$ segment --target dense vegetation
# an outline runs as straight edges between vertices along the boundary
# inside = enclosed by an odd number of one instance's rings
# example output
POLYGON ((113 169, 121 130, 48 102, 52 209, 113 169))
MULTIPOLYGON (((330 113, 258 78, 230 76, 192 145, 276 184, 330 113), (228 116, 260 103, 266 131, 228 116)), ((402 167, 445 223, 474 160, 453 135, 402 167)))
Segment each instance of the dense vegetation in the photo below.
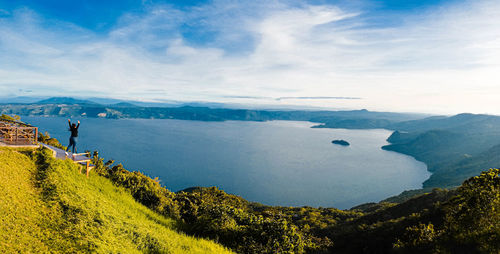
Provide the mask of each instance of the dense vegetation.
POLYGON ((108 179, 94 175, 90 179, 78 173, 78 166, 69 161, 57 161, 45 150, 36 150, 0 148, 0 222, 0 253, 187 253, 230 253, 218 244, 180 234, 175 231, 177 225, 176 221, 158 214, 135 201, 128 191, 115 185, 108 179))

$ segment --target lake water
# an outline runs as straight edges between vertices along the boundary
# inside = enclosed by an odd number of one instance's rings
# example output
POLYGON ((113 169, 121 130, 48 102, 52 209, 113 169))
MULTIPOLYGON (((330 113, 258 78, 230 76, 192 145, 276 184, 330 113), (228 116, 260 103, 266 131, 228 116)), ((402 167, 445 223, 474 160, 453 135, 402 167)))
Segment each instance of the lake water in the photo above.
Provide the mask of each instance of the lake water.
MULTIPOLYGON (((383 129, 367 130, 325 129, 310 128, 314 123, 287 121, 253 122, 239 121, 209 122, 174 120, 124 119, 107 119, 83 118, 77 146, 79 150, 99 150, 102 157, 120 162, 129 170, 138 170, 152 177, 159 177, 162 184, 174 192, 191 186, 216 186, 229 193, 239 195, 248 200, 270 205, 293 206, 318 206, 344 209, 366 202, 375 202, 408 189, 421 188, 421 183, 430 176, 425 164, 405 155, 380 149, 391 132, 383 129), (347 147, 331 144, 333 139, 343 139, 352 144, 347 147)), ((23 120, 39 127, 42 132, 47 131, 67 146, 69 133, 66 119, 58 117, 30 117, 24 116, 23 120)))

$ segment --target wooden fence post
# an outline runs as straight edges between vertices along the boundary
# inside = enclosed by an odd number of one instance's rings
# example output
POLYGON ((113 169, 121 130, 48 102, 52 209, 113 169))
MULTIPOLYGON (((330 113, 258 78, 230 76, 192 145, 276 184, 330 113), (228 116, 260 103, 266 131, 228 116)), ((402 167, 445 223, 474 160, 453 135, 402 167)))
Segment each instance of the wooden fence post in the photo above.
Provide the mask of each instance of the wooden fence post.
POLYGON ((88 178, 89 177, 89 173, 90 169, 89 170, 90 162, 91 161, 87 161, 86 164, 86 177, 88 178))

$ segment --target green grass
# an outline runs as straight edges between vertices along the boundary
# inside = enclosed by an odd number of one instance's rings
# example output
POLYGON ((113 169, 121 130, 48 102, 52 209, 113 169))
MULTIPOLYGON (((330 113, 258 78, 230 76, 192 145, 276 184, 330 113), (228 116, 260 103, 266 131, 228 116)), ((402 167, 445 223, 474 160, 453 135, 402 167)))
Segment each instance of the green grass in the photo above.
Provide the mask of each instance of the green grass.
POLYGON ((188 236, 175 231, 175 221, 164 217, 137 203, 127 191, 113 185, 108 179, 94 175, 87 179, 71 161, 60 161, 52 158, 45 152, 0 148, 0 239, 0 253, 26 252, 31 253, 173 253, 231 253, 227 249, 213 242, 188 236))

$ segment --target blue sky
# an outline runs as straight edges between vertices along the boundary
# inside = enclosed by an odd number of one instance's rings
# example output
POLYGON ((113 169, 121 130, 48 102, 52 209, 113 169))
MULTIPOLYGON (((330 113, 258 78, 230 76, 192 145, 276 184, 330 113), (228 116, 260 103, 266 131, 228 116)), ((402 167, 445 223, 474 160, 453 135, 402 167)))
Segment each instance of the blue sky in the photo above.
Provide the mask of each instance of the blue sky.
POLYGON ((399 0, 373 1, 355 0, 273 1, 255 0, 175 1, 133 0, 112 1, 0 0, 0 96, 90 96, 155 101, 206 101, 247 104, 316 106, 334 108, 364 108, 379 110, 445 113, 472 112, 500 114, 500 109, 496 106, 500 85, 497 75, 500 69, 500 4, 493 0, 460 1, 456 0, 399 0))
MULTIPOLYGON (((76 1, 54 0, 20 0, 18 1, 4 1, 0 2, 0 8, 4 10, 4 17, 9 17, 5 12, 12 13, 19 9, 26 8, 34 11, 39 15, 50 20, 59 20, 72 23, 83 28, 91 30, 97 34, 105 35, 118 25, 122 16, 132 13, 138 15, 146 15, 150 11, 160 6, 168 6, 174 9, 183 10, 188 12, 194 8, 208 6, 214 2, 205 0, 172 0, 168 1, 138 0, 118 0, 106 1, 94 0, 76 1)), ((288 1, 289 5, 300 8, 304 2, 313 5, 333 5, 362 12, 366 18, 374 17, 374 22, 381 26, 399 22, 397 15, 409 15, 454 2, 450 0, 404 0, 366 1, 350 0, 344 1, 316 0, 314 1, 288 1), (383 16, 393 16, 388 18, 383 16)), ((204 26, 198 23, 190 23, 179 27, 179 31, 190 43, 199 44, 210 43, 216 35, 206 31, 204 26)), ((266 5, 260 3, 256 5, 266 5)))

